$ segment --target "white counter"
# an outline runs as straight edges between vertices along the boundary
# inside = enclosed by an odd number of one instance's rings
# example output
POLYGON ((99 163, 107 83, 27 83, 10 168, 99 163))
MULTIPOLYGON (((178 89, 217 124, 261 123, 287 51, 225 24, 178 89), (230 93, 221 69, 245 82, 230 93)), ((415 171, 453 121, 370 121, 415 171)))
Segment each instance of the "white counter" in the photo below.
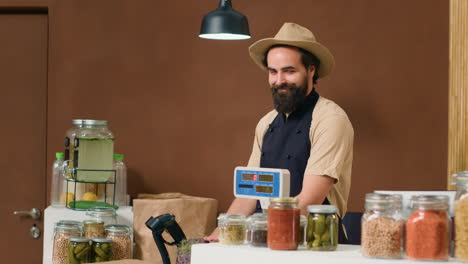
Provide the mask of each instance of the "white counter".
MULTIPOLYGON (((69 220, 82 221, 88 218, 85 216, 86 211, 77 211, 69 209, 64 207, 60 208, 50 207, 50 206, 44 210, 44 226, 43 239, 44 237, 43 246, 43 264, 52 264, 53 242, 53 229, 55 223, 61 220, 69 220)), ((117 223, 127 225, 133 228, 133 207, 129 206, 121 206, 117 211, 117 223)))
MULTIPOLYGON (((305 249, 294 251, 277 251, 266 248, 261 248, 242 245, 238 246, 224 245, 217 243, 211 243, 209 244, 197 244, 192 246, 191 264, 258 264, 260 263, 275 264, 316 263, 339 264, 376 264, 383 263, 390 264, 438 263, 436 262, 424 262, 405 259, 390 260, 365 258, 361 255, 360 246, 352 245, 339 245, 336 251, 312 251, 305 249)), ((441 263, 461 263, 453 261, 441 263)))

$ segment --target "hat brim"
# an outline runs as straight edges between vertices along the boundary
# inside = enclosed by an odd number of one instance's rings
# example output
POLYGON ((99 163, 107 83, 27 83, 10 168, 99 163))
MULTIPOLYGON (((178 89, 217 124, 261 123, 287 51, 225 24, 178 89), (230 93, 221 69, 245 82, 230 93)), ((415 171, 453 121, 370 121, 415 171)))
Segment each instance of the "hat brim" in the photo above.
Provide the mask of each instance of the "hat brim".
POLYGON ((253 44, 249 47, 249 52, 250 56, 253 60, 261 69, 266 70, 268 69, 263 65, 263 59, 266 52, 271 46, 280 44, 298 47, 308 51, 314 55, 320 60, 320 64, 318 72, 318 75, 321 79, 330 73, 334 67, 335 62, 333 56, 329 50, 324 46, 317 42, 309 41, 297 41, 283 40, 272 38, 267 38, 258 41, 253 44))

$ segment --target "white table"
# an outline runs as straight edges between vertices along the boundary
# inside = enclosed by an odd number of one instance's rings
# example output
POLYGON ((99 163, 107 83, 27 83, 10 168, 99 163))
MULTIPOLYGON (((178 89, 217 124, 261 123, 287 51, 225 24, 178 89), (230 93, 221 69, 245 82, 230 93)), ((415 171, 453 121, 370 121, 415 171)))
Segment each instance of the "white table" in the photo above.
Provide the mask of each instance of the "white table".
MULTIPOLYGON (((261 248, 244 245, 235 246, 231 245, 225 245, 217 243, 212 243, 208 244, 197 244, 192 246, 191 264, 257 264, 261 263, 272 264, 318 263, 337 264, 366 264, 385 263, 390 264, 429 263, 405 259, 390 260, 365 258, 361 255, 360 246, 352 245, 338 245, 337 251, 312 251, 305 249, 294 251, 278 251, 265 248, 261 248)), ((441 263, 460 263, 462 262, 450 261, 441 263)), ((438 262, 429 262, 433 264, 438 262)))
MULTIPOLYGON (((82 221, 88 218, 85 216, 86 211, 77 211, 66 208, 65 207, 57 208, 49 206, 44 212, 44 226, 43 239, 44 237, 43 246, 43 264, 52 264, 53 242, 53 229, 55 223, 61 220, 69 220, 82 221)), ((133 207, 129 206, 121 206, 117 211, 117 223, 127 225, 133 228, 133 207)))

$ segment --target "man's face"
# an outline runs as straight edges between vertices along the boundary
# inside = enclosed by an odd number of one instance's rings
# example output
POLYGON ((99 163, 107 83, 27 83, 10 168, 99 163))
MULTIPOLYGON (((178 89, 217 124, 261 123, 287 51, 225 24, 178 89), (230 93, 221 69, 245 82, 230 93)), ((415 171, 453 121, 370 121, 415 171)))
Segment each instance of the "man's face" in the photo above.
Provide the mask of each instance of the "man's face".
POLYGON ((290 113, 297 109, 305 100, 306 97, 312 89, 310 79, 314 72, 314 68, 307 70, 301 62, 301 56, 297 48, 291 47, 275 47, 270 50, 267 56, 267 61, 269 73, 269 83, 272 90, 273 101, 276 111, 283 113, 290 113))

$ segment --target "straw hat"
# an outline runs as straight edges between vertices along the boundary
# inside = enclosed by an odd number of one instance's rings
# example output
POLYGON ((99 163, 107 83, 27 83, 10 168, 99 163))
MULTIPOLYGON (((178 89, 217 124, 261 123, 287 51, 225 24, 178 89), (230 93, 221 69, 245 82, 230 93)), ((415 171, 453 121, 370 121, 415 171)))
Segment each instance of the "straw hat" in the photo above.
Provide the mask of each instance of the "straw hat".
POLYGON ((264 70, 268 70, 263 64, 263 59, 266 52, 272 45, 283 44, 298 47, 308 51, 316 56, 320 60, 320 64, 318 74, 319 77, 324 77, 330 73, 334 66, 334 60, 333 56, 327 48, 316 41, 316 39, 312 32, 306 28, 294 23, 284 23, 283 25, 274 38, 268 38, 262 39, 256 42, 249 47, 249 53, 251 57, 258 66, 264 70))

